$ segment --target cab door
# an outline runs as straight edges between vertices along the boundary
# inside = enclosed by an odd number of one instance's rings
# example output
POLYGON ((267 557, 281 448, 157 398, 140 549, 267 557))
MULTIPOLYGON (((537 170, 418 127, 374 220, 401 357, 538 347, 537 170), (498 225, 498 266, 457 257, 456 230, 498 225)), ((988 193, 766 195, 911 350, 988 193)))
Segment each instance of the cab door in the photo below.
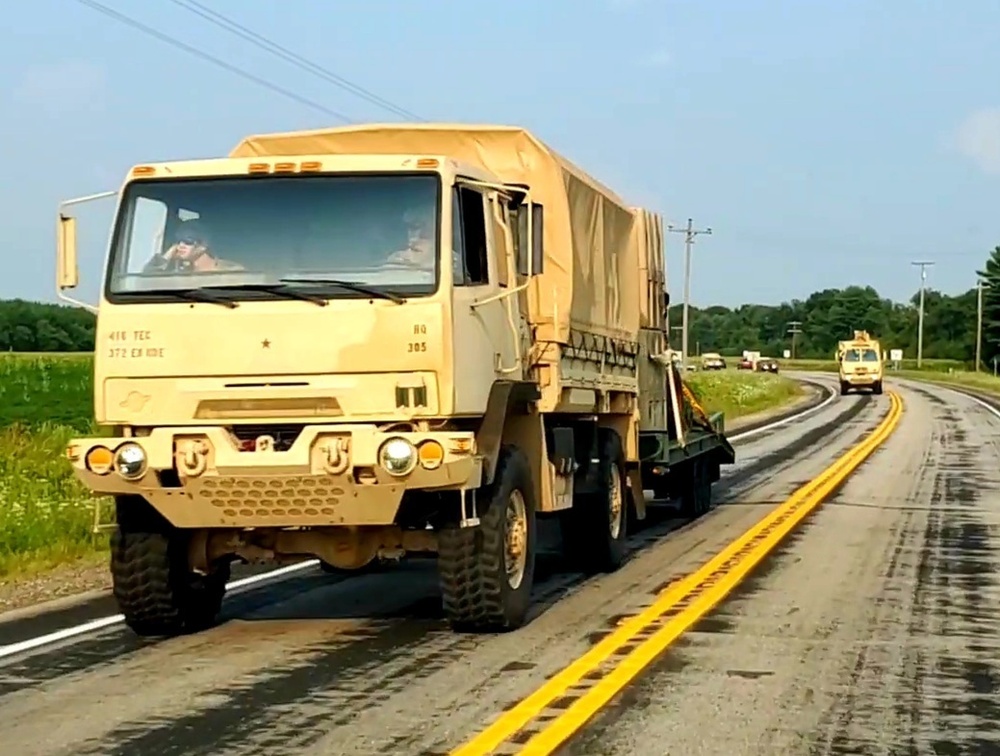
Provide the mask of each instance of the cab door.
POLYGON ((510 240, 493 213, 499 202, 473 187, 458 186, 451 189, 451 220, 453 287, 452 325, 454 357, 454 413, 459 414, 480 414, 485 410, 493 382, 500 378, 517 379, 522 377, 518 359, 521 326, 516 304, 512 297, 502 295, 510 286, 510 240))

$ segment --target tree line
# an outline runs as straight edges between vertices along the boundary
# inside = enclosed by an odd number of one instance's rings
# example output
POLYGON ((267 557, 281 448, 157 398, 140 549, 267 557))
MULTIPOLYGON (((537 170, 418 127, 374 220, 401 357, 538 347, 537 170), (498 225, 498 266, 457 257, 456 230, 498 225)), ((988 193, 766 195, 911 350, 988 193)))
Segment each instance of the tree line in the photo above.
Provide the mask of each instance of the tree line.
MULTIPOLYGON (((795 357, 831 359, 839 340, 850 338, 855 330, 867 330, 887 348, 903 349, 905 358, 917 356, 919 292, 904 304, 882 297, 869 285, 817 291, 804 300, 795 299, 778 305, 746 304, 733 308, 718 306, 689 309, 689 348, 692 353, 711 351, 729 356, 752 350, 779 357, 794 344, 795 357)), ((0 351, 35 352, 85 352, 94 350, 95 315, 79 307, 17 300, 0 300, 0 351)), ((925 290, 923 357, 974 362, 977 315, 977 290, 973 288, 954 296, 931 289, 925 290)), ((1000 245, 989 256, 982 270, 976 271, 984 283, 982 355, 985 364, 1000 356, 1000 245)), ((671 342, 679 347, 683 305, 677 302, 670 307, 671 342)))
MULTIPOLYGON (((851 338, 855 330, 866 330, 887 349, 902 349, 906 359, 917 355, 919 292, 907 303, 899 303, 881 297, 873 287, 851 286, 843 289, 828 289, 814 293, 804 300, 794 300, 776 306, 748 304, 732 309, 720 306, 689 309, 689 349, 691 353, 718 352, 727 356, 741 355, 744 350, 760 351, 764 355, 782 357, 784 350, 794 350, 794 356, 801 359, 832 359, 838 341, 851 338)), ((977 294, 975 289, 953 296, 929 288, 925 292, 923 354, 925 359, 975 361, 977 294)), ((679 347, 682 318, 682 303, 670 307, 671 341, 679 347)), ((986 317, 984 313, 983 360, 989 362, 995 350, 987 350, 986 317)), ((998 295, 996 331, 1000 339, 1000 299, 998 295)))

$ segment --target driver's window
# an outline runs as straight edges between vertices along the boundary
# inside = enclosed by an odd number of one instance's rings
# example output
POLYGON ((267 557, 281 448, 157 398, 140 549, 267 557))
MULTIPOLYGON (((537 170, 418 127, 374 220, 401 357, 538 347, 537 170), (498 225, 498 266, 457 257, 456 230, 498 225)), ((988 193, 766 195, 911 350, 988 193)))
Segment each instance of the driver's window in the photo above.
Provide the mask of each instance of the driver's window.
POLYGON ((484 195, 473 189, 464 186, 456 188, 453 198, 453 208, 457 206, 458 212, 456 217, 460 219, 462 244, 461 257, 463 261, 464 275, 463 284, 457 285, 476 286, 489 283, 486 220, 486 208, 484 195))

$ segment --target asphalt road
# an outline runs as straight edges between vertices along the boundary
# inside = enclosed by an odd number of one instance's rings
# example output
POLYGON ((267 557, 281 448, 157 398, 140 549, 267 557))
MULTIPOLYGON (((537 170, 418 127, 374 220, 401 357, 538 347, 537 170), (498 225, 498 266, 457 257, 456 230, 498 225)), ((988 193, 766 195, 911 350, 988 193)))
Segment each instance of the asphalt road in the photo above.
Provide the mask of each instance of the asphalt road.
MULTIPOLYGON (((221 626, 196 636, 143 643, 119 627, 0 661, 0 739, 7 753, 38 754, 442 754, 459 745, 591 646, 624 615, 638 612, 668 581, 697 567, 860 439, 885 414, 889 397, 843 396, 810 417, 738 444, 739 461, 716 487, 723 505, 691 524, 662 517, 634 537, 636 552, 618 573, 584 581, 551 558, 542 560, 538 617, 519 632, 494 637, 451 634, 442 618, 432 562, 342 580, 315 570, 229 598, 221 626)), ((974 402, 946 390, 902 386, 904 419, 892 437, 758 574, 690 633, 563 749, 574 754, 716 754, 977 753, 1000 732, 998 564, 997 420, 974 402)))

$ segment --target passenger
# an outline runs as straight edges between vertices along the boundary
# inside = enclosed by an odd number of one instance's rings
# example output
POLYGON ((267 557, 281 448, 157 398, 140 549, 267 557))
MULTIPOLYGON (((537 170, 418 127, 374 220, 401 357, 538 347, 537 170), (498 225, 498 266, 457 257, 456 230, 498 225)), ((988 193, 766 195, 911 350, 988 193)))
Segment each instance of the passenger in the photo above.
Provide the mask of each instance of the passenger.
MULTIPOLYGON (((389 263, 410 265, 432 272, 435 264, 434 219, 434 211, 430 208, 414 208, 405 212, 403 218, 408 230, 408 246, 404 249, 391 253, 387 259, 389 263)), ((458 252, 453 250, 453 275, 455 283, 462 283, 465 279, 464 265, 462 257, 458 252)))
POLYGON ((164 253, 155 255, 145 267, 145 271, 187 272, 240 271, 246 269, 241 264, 216 257, 210 250, 210 236, 203 222, 199 220, 189 220, 180 224, 174 234, 174 244, 164 253))

